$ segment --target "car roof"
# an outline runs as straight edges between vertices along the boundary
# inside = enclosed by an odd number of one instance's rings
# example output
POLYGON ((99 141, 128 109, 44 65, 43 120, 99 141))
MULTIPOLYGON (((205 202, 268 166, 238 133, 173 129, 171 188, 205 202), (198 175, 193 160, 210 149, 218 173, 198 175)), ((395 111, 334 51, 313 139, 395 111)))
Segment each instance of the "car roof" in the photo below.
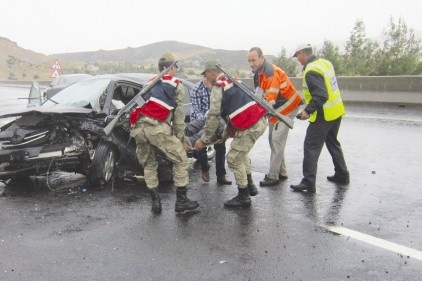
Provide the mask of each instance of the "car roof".
POLYGON ((77 74, 65 74, 55 77, 53 81, 56 80, 56 81, 59 80, 69 78, 81 78, 93 76, 91 74, 79 73, 77 74))
POLYGON ((125 78, 126 79, 130 79, 140 81, 147 81, 156 76, 158 75, 154 73, 115 73, 117 74, 112 74, 114 75, 125 78))
MULTIPOLYGON (((149 80, 158 75, 155 73, 117 73, 113 74, 104 74, 96 75, 87 78, 83 80, 85 80, 109 79, 116 81, 126 81, 142 85, 149 81, 149 80)), ((195 85, 194 84, 184 79, 181 79, 182 83, 186 85, 191 88, 195 85)))
POLYGON ((64 74, 57 77, 57 78, 60 77, 68 77, 83 76, 92 76, 91 74, 81 73, 76 73, 72 74, 64 74))
POLYGON ((155 76, 154 74, 144 75, 146 76, 141 75, 121 74, 103 74, 99 75, 96 75, 83 80, 87 80, 108 79, 115 81, 126 81, 142 85, 150 79, 150 78, 155 76))

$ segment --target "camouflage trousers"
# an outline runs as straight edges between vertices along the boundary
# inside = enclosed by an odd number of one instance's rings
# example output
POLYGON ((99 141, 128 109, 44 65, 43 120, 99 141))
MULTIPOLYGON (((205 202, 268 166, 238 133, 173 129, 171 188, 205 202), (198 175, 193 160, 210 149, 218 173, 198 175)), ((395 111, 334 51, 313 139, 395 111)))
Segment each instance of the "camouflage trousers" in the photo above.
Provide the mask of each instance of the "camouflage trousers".
POLYGON ((263 116, 255 125, 245 130, 239 131, 236 132, 231 143, 227 157, 226 156, 229 169, 233 172, 235 179, 236 183, 238 187, 243 188, 247 186, 247 174, 251 174, 251 168, 250 159, 247 157, 250 151, 259 137, 266 131, 267 121, 263 116))
POLYGON ((131 136, 135 139, 137 147, 136 148, 137 157, 144 170, 144 176, 146 184, 148 188, 156 188, 159 184, 157 173, 158 165, 155 154, 155 149, 159 150, 174 164, 173 171, 174 171, 173 180, 176 187, 184 187, 188 185, 189 181, 189 160, 181 142, 177 137, 172 134, 172 128, 166 123, 162 122, 146 117, 142 117, 131 131, 131 136))

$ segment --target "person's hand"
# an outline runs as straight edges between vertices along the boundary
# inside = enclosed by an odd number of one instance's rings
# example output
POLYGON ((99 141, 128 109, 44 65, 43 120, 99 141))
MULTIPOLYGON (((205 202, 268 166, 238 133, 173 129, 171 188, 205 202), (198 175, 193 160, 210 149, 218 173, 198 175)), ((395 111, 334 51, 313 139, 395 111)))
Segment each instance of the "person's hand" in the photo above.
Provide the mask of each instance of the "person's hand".
POLYGON ((300 112, 296 115, 297 120, 298 119, 303 120, 309 119, 310 115, 304 110, 300 112))
POLYGON ((217 141, 213 144, 221 144, 226 142, 226 139, 224 138, 221 138, 217 139, 217 141))
POLYGON ((182 144, 185 151, 188 152, 193 150, 193 148, 184 141, 182 141, 182 144))
POLYGON ((206 146, 204 142, 199 138, 196 142, 195 145, 195 149, 196 151, 200 151, 202 149, 206 146))

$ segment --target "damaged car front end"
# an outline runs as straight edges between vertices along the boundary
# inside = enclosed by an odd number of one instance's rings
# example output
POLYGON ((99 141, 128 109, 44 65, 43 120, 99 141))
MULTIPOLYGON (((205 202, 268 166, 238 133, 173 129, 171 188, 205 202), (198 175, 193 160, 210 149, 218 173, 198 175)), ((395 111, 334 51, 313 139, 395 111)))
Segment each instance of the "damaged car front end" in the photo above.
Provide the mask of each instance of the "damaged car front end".
POLYGON ((115 175, 122 177, 136 175, 142 175, 142 168, 139 164, 136 157, 134 140, 129 137, 130 128, 127 120, 121 120, 118 125, 109 136, 105 136, 103 132, 104 127, 112 120, 115 113, 136 95, 142 88, 145 80, 130 79, 114 75, 98 76, 73 84, 39 106, 29 107, 23 110, 1 115, 0 118, 15 118, 0 127, 0 180, 5 182, 12 179, 18 179, 23 177, 47 175, 56 170, 84 174, 91 185, 101 185, 106 183, 115 175), (119 171, 115 168, 119 163, 119 171))
POLYGON ((82 136, 73 123, 76 121, 71 117, 64 115, 35 112, 25 114, 15 121, 3 126, 0 133, 0 162, 2 165, 0 168, 0 179, 4 180, 18 176, 41 175, 49 171, 60 170, 80 173, 87 169, 89 161, 89 148, 86 137, 82 136))

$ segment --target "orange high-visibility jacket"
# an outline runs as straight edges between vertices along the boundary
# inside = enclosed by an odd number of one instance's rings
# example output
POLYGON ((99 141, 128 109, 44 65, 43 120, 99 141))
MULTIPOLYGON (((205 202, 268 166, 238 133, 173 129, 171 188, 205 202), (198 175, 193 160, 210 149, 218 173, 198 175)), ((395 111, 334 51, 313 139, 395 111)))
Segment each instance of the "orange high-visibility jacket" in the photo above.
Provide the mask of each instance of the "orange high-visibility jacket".
MULTIPOLYGON (((261 87, 264 92, 265 99, 273 105, 273 107, 283 115, 287 115, 291 112, 298 106, 301 104, 302 100, 288 76, 287 73, 277 66, 269 63, 265 61, 262 69, 254 74, 254 81, 255 87, 261 87)), ((273 124, 279 120, 275 117, 270 117, 269 122, 273 124)))

